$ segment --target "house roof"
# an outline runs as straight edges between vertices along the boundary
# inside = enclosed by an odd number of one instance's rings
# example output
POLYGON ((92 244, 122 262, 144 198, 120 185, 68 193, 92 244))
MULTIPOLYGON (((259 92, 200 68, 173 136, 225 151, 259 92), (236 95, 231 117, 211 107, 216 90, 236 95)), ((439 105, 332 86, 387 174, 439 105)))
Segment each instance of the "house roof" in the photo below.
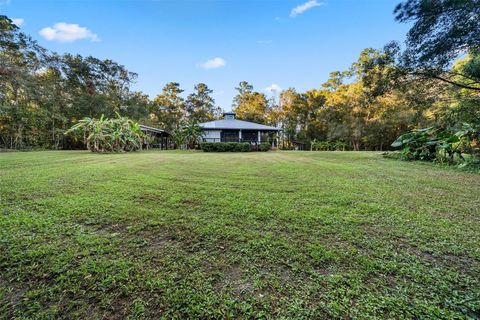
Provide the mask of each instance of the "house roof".
POLYGON ((245 121, 234 119, 221 119, 223 120, 218 120, 197 124, 201 127, 206 130, 230 129, 235 130, 256 130, 275 131, 279 131, 280 129, 275 127, 263 125, 261 124, 245 121))
POLYGON ((143 131, 145 131, 157 133, 164 133, 168 134, 168 132, 162 129, 148 126, 140 124, 140 129, 143 131))

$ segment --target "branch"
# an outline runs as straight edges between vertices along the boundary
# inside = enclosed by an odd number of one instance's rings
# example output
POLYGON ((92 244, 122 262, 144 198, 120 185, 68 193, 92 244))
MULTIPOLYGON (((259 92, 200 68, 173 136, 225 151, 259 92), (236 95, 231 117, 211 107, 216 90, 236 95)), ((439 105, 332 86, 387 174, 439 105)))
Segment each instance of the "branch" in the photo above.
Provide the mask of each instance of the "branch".
POLYGON ((429 73, 414 72, 411 74, 422 76, 429 77, 448 83, 461 88, 477 91, 480 91, 480 87, 467 85, 465 84, 459 83, 449 79, 445 78, 441 76, 429 73))

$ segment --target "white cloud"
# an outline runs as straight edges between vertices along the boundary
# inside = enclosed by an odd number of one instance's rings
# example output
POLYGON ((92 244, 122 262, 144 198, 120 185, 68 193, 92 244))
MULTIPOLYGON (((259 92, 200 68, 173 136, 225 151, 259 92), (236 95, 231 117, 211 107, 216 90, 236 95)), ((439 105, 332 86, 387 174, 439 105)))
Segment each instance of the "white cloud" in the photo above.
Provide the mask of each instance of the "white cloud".
POLYGON ((321 1, 320 3, 316 0, 312 0, 299 5, 291 10, 290 17, 294 18, 295 17, 300 14, 310 9, 323 5, 323 4, 321 1))
POLYGON ((280 92, 283 89, 280 86, 274 83, 271 84, 271 85, 264 89, 267 92, 269 92, 273 94, 280 92))
POLYGON ((24 23, 24 19, 22 18, 14 18, 12 19, 11 19, 13 23, 14 24, 18 27, 22 26, 24 23))
POLYGON ((201 68, 208 69, 214 69, 222 67, 226 65, 226 61, 223 58, 217 57, 214 58, 209 60, 199 65, 201 68))
POLYGON ((82 27, 77 24, 71 24, 62 22, 60 23, 56 23, 51 27, 46 27, 39 31, 41 36, 50 41, 68 42, 72 42, 83 39, 88 39, 93 42, 97 42, 100 41, 99 37, 86 27, 82 27))

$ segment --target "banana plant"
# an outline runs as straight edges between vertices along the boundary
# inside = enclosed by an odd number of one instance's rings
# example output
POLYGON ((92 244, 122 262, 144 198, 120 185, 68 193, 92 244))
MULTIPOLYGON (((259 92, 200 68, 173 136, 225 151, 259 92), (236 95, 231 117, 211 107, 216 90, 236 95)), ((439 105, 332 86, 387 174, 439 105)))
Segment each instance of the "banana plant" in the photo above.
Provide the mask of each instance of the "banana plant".
POLYGON ((65 134, 74 134, 83 136, 83 140, 89 151, 96 152, 120 152, 141 150, 145 135, 140 129, 140 125, 125 117, 120 116, 117 112, 117 117, 112 119, 105 118, 102 114, 99 120, 87 117, 81 120, 75 125, 65 132, 65 134))

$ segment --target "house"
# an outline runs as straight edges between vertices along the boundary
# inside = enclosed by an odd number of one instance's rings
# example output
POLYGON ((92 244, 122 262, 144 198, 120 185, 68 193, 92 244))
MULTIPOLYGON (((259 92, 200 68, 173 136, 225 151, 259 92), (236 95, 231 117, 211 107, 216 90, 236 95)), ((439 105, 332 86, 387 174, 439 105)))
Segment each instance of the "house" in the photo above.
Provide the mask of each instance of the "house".
POLYGON ((223 113, 223 119, 197 124, 203 129, 205 133, 203 137, 203 142, 248 142, 252 144, 258 144, 262 142, 269 142, 273 147, 277 145, 277 136, 280 129, 275 127, 260 124, 246 121, 238 120, 235 117, 235 113, 231 112, 223 113))

